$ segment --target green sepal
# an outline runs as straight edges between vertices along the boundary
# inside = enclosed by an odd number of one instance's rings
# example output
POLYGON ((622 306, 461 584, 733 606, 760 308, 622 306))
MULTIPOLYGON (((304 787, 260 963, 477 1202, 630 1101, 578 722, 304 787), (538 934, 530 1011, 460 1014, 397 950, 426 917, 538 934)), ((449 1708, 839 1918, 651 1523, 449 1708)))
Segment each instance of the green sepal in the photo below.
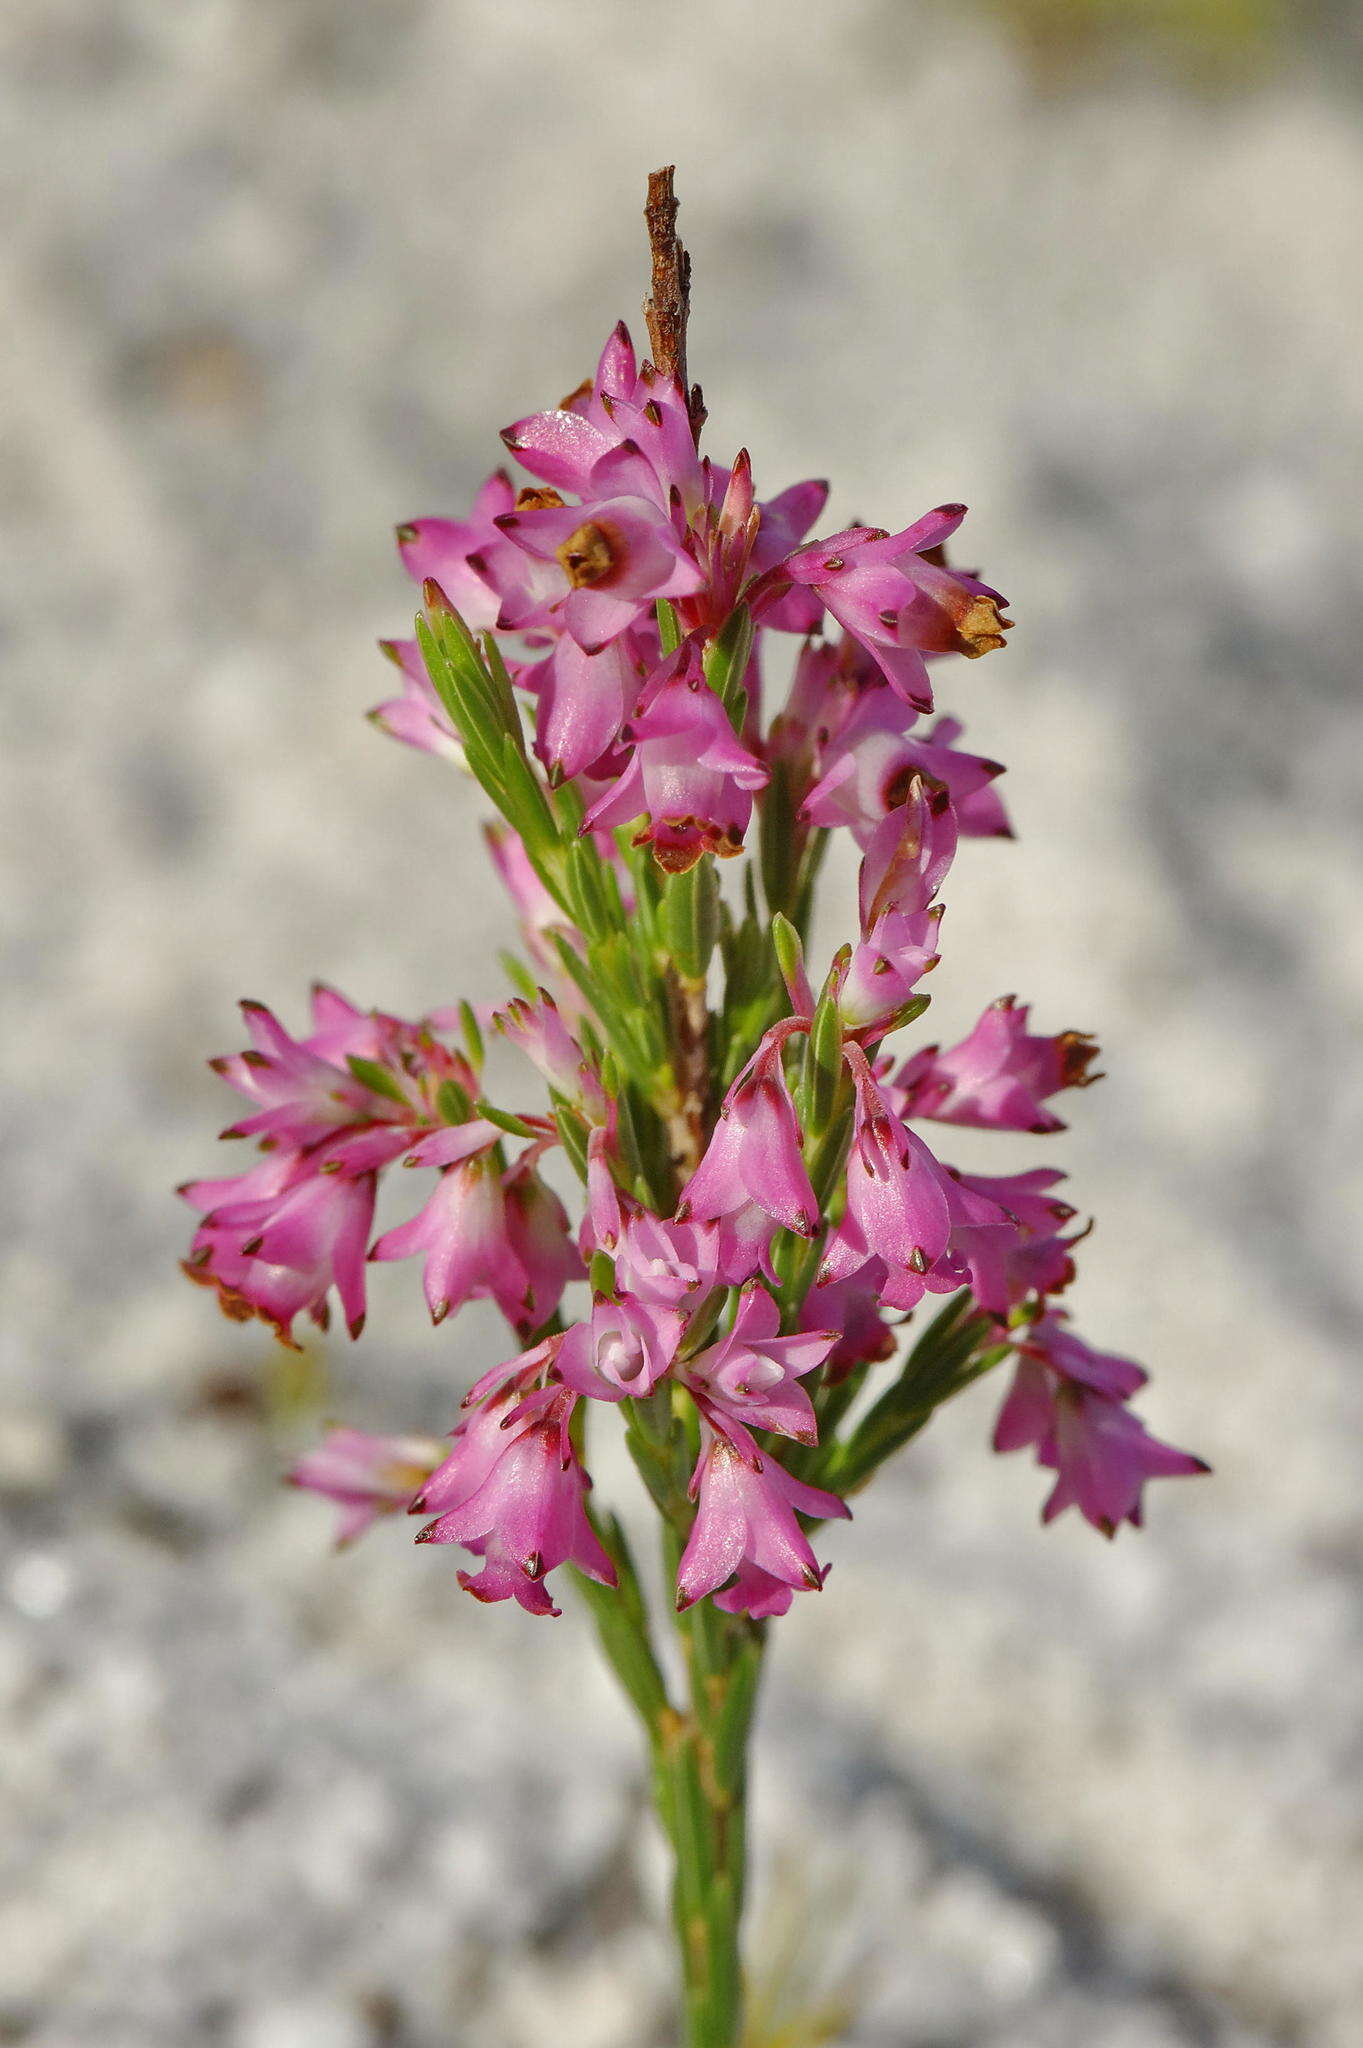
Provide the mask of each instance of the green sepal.
POLYGON ((616 1287, 615 1264, 609 1253, 599 1249, 593 1252, 589 1268, 589 1282, 593 1295, 602 1296, 612 1301, 616 1299, 616 1287))
POLYGON ((481 1072, 485 1057, 485 1047, 482 1031, 472 1005, 465 999, 460 999, 459 1012, 470 1064, 475 1072, 481 1072))
POLYGON ((567 1104, 556 1107, 554 1119, 565 1154, 580 1179, 585 1183, 587 1178, 587 1147, 589 1127, 580 1112, 567 1104))
POLYGON ((535 1139, 542 1137, 543 1132, 512 1113, 495 1106, 484 1098, 480 1098, 474 1106, 476 1116, 484 1119, 510 1135, 522 1138, 535 1139))
POLYGON ((561 850, 560 832, 544 787, 517 738, 508 733, 498 740, 498 767, 503 793, 500 807, 523 841, 528 854, 557 901, 564 902, 564 891, 552 867, 546 869, 545 862, 561 850))
POLYGON ((356 1080, 374 1092, 410 1110, 412 1105, 409 1097, 393 1074, 379 1062, 349 1053, 346 1057, 349 1070, 356 1080))
POLYGON ((703 982, 720 930, 720 897, 715 858, 707 853, 687 872, 667 876, 663 900, 663 941, 681 975, 693 982, 703 982))
POLYGON ((675 608, 668 600, 659 599, 654 602, 662 653, 665 657, 676 651, 681 642, 682 634, 675 608))
POLYGON ((800 930, 806 922, 799 912, 800 876, 806 832, 797 819, 791 765, 779 758, 771 763, 770 778, 760 798, 759 855, 763 891, 769 913, 785 912, 800 930))
POLYGON ((739 604, 729 616, 706 656, 704 666, 707 683, 720 699, 729 715, 735 731, 741 731, 746 708, 744 681, 753 643, 754 631, 751 614, 746 604, 739 604))
POLYGON ((771 940, 785 986, 793 1004, 796 999, 796 992, 804 975, 804 947, 799 933, 784 914, 778 910, 773 914, 770 926, 771 940))
POLYGON ((460 1084, 451 1078, 446 1078, 440 1082, 436 1092, 436 1107, 438 1115, 445 1123, 453 1125, 465 1123, 472 1119, 474 1112, 472 1099, 460 1084))

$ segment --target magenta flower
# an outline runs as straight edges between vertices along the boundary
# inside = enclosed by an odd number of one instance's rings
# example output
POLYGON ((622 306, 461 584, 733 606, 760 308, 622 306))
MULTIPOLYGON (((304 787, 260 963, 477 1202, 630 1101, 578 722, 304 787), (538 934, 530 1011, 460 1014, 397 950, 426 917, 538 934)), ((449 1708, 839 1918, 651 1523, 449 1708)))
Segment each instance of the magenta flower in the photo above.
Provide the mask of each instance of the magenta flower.
POLYGON ((805 800, 803 813, 811 823, 825 827, 848 826, 863 846, 882 818, 902 804, 915 777, 942 785, 948 794, 962 833, 968 836, 1011 836, 1007 816, 991 785, 1004 771, 1000 763, 962 751, 954 743, 963 729, 956 720, 942 718, 921 738, 906 729, 917 717, 890 688, 878 684, 864 692, 821 754, 821 776, 805 800))
POLYGON ((618 1301, 597 1298, 589 1322, 574 1324, 565 1335, 556 1358, 559 1377, 578 1393, 610 1402, 648 1394, 671 1367, 684 1327, 684 1317, 676 1311, 622 1295, 618 1301))
POLYGON ((1022 1130, 1043 1134, 1065 1129, 1063 1122, 1042 1106, 1046 1097, 1066 1087, 1088 1086, 1102 1076, 1087 1071, 1099 1051, 1090 1034, 1070 1031, 1049 1037, 1027 1033, 1029 1008, 1008 995, 991 1004, 967 1038, 944 1054, 935 1046, 926 1046, 905 1063, 894 1079, 906 1115, 999 1130, 1022 1130))
MULTIPOLYGON (((259 1106, 255 1113, 234 1123, 223 1135, 234 1137, 256 1136, 280 1144, 303 1147, 320 1142, 344 1126, 373 1121, 391 1121, 403 1115, 401 1107, 356 1078, 343 1064, 312 1049, 308 1040, 296 1041, 262 1003, 243 1001, 241 1005, 252 1048, 240 1054, 218 1057, 208 1063, 231 1086, 259 1106)), ((373 1058, 381 1052, 373 1020, 364 1020, 370 1029, 345 1048, 373 1058)))
POLYGON ((559 637, 546 659, 523 670, 522 681, 537 692, 536 753, 553 780, 570 779, 593 769, 604 775, 620 755, 621 732, 630 708, 660 657, 648 636, 636 628, 624 631, 596 652, 585 652, 568 633, 559 637))
POLYGON ((632 627, 656 599, 683 597, 703 587, 703 575, 686 551, 666 513, 643 498, 620 495, 577 506, 543 504, 503 514, 496 523, 503 534, 537 561, 556 565, 557 575, 549 586, 555 593, 548 601, 513 607, 504 602, 498 623, 509 629, 522 630, 561 624, 584 652, 592 655, 632 627))
POLYGON ((720 1227, 714 1222, 664 1220, 646 1209, 636 1208, 618 1231, 615 1249, 617 1283, 621 1290, 644 1302, 694 1311, 718 1285, 724 1284, 720 1268, 720 1227))
POLYGON ((870 837, 860 872, 859 893, 862 936, 838 985, 839 1010, 846 1029, 867 1040, 892 1028, 920 978, 937 964, 941 907, 931 901, 951 862, 956 848, 956 819, 944 787, 914 777, 901 807, 887 815, 870 837))
POLYGON ((458 1543, 484 1561, 480 1573, 458 1572, 460 1585, 485 1603, 513 1598, 532 1615, 558 1615, 545 1584, 548 1574, 566 1561, 602 1585, 617 1584, 615 1569, 589 1521, 584 1504, 590 1483, 573 1446, 569 1424, 578 1397, 565 1387, 550 1385, 523 1396, 515 1380, 482 1404, 456 1432, 456 1450, 434 1474, 413 1508, 417 1512, 436 1511, 436 1517, 416 1537, 420 1543, 458 1543))
POLYGON ((1073 1504, 1099 1532, 1111 1537, 1123 1521, 1142 1526, 1144 1482, 1155 1477, 1194 1476, 1210 1470, 1203 1460, 1156 1440, 1124 1404, 1147 1379, 1141 1368, 1117 1355, 1096 1353, 1068 1330, 1058 1312, 1040 1319, 1018 1344, 1019 1362, 995 1429, 994 1446, 1000 1453, 1034 1445, 1039 1463, 1058 1474, 1042 1511, 1047 1523, 1073 1504))
POLYGON ((406 1511, 446 1454, 439 1440, 415 1436, 373 1435, 346 1426, 331 1428, 319 1446, 299 1460, 286 1477, 291 1485, 320 1494, 341 1508, 336 1537, 338 1548, 354 1542, 379 1516, 406 1511))
POLYGON ((180 1192, 192 1205, 209 1210, 194 1237, 183 1269, 194 1282, 216 1289, 221 1308, 233 1321, 258 1317, 270 1325, 281 1342, 296 1350, 291 1323, 305 1311, 320 1328, 328 1326, 328 1294, 335 1287, 351 1337, 359 1337, 365 1318, 364 1259, 376 1196, 377 1173, 328 1173, 312 1159, 280 1154, 235 1181, 185 1183, 180 1192))
POLYGON ((819 1590, 825 1577, 796 1518, 797 1512, 820 1518, 850 1518, 850 1510, 838 1497, 794 1479, 774 1458, 760 1453, 748 1432, 732 1422, 721 1431, 703 1420, 701 1452, 690 1485, 698 1510, 678 1569, 677 1604, 681 1610, 719 1589, 746 1565, 762 1575, 755 1579, 750 1570, 744 1581, 730 1589, 729 1611, 740 1611, 736 1603, 753 1596, 766 1611, 772 1596, 769 1579, 793 1590, 819 1590))
POLYGON ((957 652, 974 657, 1001 646, 1010 621, 1001 616, 1001 596, 972 578, 947 570, 935 556, 965 516, 963 505, 941 506, 901 533, 889 535, 880 529, 853 528, 807 545, 790 556, 780 572, 794 583, 812 590, 838 621, 873 656, 893 689, 917 710, 930 710, 933 702, 925 655, 957 652))
POLYGON ((1063 1291, 1075 1275, 1071 1249, 1083 1232, 1068 1240, 1059 1233, 1075 1214, 1073 1207, 1047 1192, 1065 1176, 1054 1169, 1043 1168, 1011 1176, 982 1176, 952 1172, 958 1188, 954 1199, 950 1250, 935 1270, 944 1285, 969 1284, 980 1306, 1001 1318, 1034 1295, 1043 1296, 1063 1291))
POLYGON ((720 1266, 730 1280, 746 1280, 766 1253, 773 1223, 809 1237, 815 1232, 820 1211, 802 1159, 802 1138, 781 1062, 782 1037, 769 1032, 727 1094, 705 1155, 685 1187, 677 1212, 678 1220, 721 1221, 726 1227, 720 1266))
POLYGON ((541 988, 536 1004, 518 996, 494 1016, 495 1027, 533 1063, 558 1099, 578 1108, 590 1124, 606 1124, 610 1110, 597 1069, 566 1027, 554 998, 541 988))
POLYGON ((849 1278, 873 1258, 883 1261, 887 1273, 879 1295, 884 1306, 901 1309, 913 1308, 925 1290, 928 1270, 947 1248, 950 1235, 951 1177, 926 1146, 895 1114, 861 1053, 848 1048, 857 1096, 847 1174, 846 1212, 826 1247, 818 1284, 849 1278))
POLYGON ((705 685, 694 650, 686 646, 659 673, 661 684, 623 732, 633 749, 628 765, 616 784, 588 810, 584 829, 616 828, 644 815, 647 821, 634 843, 651 845, 658 864, 673 873, 689 871, 708 851, 727 857, 740 852, 752 810, 752 793, 766 784, 769 772, 738 739, 718 698, 705 685))
POLYGON ((516 493, 505 471, 498 470, 487 478, 477 494, 469 521, 429 518, 412 521, 396 529, 402 563, 419 586, 431 580, 437 583, 474 633, 494 626, 500 609, 500 595, 472 560, 498 541, 497 518, 513 510, 516 493))
POLYGON ((511 1254, 526 1275, 526 1293, 518 1313, 507 1317, 523 1337, 539 1327, 558 1307, 565 1287, 586 1276, 564 1204, 536 1170, 536 1160, 549 1141, 530 1145, 503 1178, 506 1238, 511 1254))
POLYGON ((781 1434, 806 1445, 818 1442, 818 1432, 813 1406, 798 1380, 824 1363, 838 1341, 838 1333, 830 1328, 780 1336, 780 1312, 771 1294, 756 1280, 744 1288, 732 1327, 720 1340, 687 1361, 681 1375, 704 1415, 723 1429, 731 1421, 781 1434))
POLYGON ((861 1366, 891 1358, 897 1349, 896 1333, 881 1315, 879 1274, 874 1260, 846 1280, 827 1282, 809 1292, 800 1313, 800 1329, 814 1330, 820 1323, 838 1332, 837 1340, 824 1364, 824 1384, 835 1385, 861 1366))
POLYGON ((425 1253, 423 1288, 433 1321, 437 1323, 470 1299, 492 1298, 515 1328, 533 1327, 532 1280, 512 1243, 501 1176, 488 1150, 444 1169, 427 1203, 411 1220, 381 1235, 368 1254, 371 1260, 384 1262, 425 1253))
POLYGON ((367 715, 372 723, 386 734, 416 748, 462 765, 464 758, 463 744, 429 677, 417 641, 405 639, 382 639, 378 644, 385 656, 398 668, 402 681, 402 694, 375 707, 367 715))

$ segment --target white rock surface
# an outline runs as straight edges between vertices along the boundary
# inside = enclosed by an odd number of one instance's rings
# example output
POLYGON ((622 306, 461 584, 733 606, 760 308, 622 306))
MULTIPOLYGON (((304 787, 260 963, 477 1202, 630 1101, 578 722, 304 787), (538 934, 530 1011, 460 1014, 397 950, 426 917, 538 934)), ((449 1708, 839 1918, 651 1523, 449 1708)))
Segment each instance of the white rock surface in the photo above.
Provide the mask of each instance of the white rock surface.
MULTIPOLYGON (((1139 68, 1058 91, 969 13, 896 0, 626 8, 599 1, 9 1, 0 28, 7 375, 0 414, 6 968, 0 1478, 11 1533, 0 1573, 0 2039, 39 2048, 633 2048, 666 2038, 667 1955, 650 1923, 658 1860, 640 1853, 634 1738, 573 1616, 552 1630, 461 1598, 448 1561, 389 1531, 333 1563, 320 1514, 274 1486, 288 1447, 251 1415, 268 1347, 175 1277, 184 1224, 166 1190, 209 1164, 224 1100, 202 1057, 234 1045, 240 992, 297 1016, 314 973, 395 1010, 496 995, 501 928, 466 791, 359 719, 384 688, 372 641, 411 612, 386 531, 400 517, 458 509, 498 452, 495 427, 574 385, 613 318, 638 307, 642 174, 675 156, 698 285, 692 344, 718 450, 748 442, 764 485, 830 472, 835 516, 904 521, 948 496, 970 501, 972 547, 1015 602, 1017 644, 952 685, 972 739, 1007 760, 1018 846, 967 848, 952 881, 934 1023, 947 1035, 1005 988, 1034 997, 1043 1025, 1098 1028, 1109 1074, 1055 1154, 1100 1220, 1076 1303, 1093 1336, 1156 1367, 1151 1422, 1216 1463, 1213 1482, 1157 1490, 1144 1537, 1037 1528, 1038 1474, 987 1452, 993 1392, 967 1400, 831 1540, 833 1584, 781 1626, 757 1777, 768 1914, 823 1899, 803 1963, 859 1987, 858 2048, 1355 2048, 1363 2037, 1358 1232, 1362 1150, 1357 504, 1363 369, 1346 321, 1363 259, 1363 150, 1354 80, 1281 64, 1244 92, 1205 96, 1139 68)), ((439 1430, 498 1335, 490 1315, 432 1334, 402 1268, 376 1272, 370 1333, 332 1361, 335 1405, 356 1421, 439 1430)))

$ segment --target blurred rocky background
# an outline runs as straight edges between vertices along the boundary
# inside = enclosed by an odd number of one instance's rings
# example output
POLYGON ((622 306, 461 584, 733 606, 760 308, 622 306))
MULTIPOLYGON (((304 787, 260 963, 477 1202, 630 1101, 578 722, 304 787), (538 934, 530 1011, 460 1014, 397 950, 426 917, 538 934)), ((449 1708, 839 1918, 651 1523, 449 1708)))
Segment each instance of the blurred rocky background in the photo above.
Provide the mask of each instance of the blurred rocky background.
POLYGON ((1005 989, 1035 998, 1040 1026, 1098 1029, 1109 1074, 1053 1151, 992 1150, 1062 1161, 1099 1222, 1075 1305, 1092 1339, 1152 1363, 1151 1425, 1212 1458, 1213 1481, 1154 1489, 1149 1531, 1107 1546, 1074 1519, 1040 1530, 1041 1474, 988 1452, 995 1388, 969 1395, 829 1539, 833 1582, 780 1625, 759 1761, 758 1970, 774 1988, 765 2039, 798 2044, 779 2008, 829 2007, 826 2037, 864 2048, 1352 2048, 1363 2036, 1363 1508, 1358 1497, 1362 945, 1357 666, 1363 166, 1357 13, 1244 0, 767 0, 7 0, 0 21, 5 987, 0 1627, 0 2041, 40 2048, 639 2048, 666 2041, 666 1970, 633 1736, 574 1613, 552 1628, 463 1598, 450 1561, 391 1525, 334 1561, 326 1512, 276 1483, 314 1413, 439 1432, 499 1336, 491 1313, 432 1332, 410 1267, 376 1268, 369 1334, 293 1366, 175 1275, 188 1224, 169 1187, 213 1166, 229 1098, 202 1061, 239 1043, 234 998, 258 995, 298 1021, 311 975, 398 1011, 499 994, 504 915, 483 865, 470 789, 362 723, 386 685, 373 641, 412 613, 388 532, 399 518, 460 508, 499 452, 495 428, 576 384, 617 314, 638 315, 644 172, 674 158, 697 275, 692 351, 721 455, 746 440, 768 491, 810 472, 837 480, 831 516, 901 524, 945 497, 969 501, 971 549, 1014 602, 1014 644, 944 692, 981 750, 1005 758, 1018 845, 969 845, 953 875, 935 1022, 946 1037, 1005 989))

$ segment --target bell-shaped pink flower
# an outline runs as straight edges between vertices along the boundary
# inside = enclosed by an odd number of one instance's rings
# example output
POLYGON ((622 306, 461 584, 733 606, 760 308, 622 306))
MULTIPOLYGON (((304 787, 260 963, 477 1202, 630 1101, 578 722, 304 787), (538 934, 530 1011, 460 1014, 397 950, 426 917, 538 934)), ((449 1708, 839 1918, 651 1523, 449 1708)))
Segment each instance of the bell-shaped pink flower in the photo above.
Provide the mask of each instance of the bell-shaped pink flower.
POLYGON ((417 1436, 373 1435, 346 1426, 331 1428, 317 1448, 303 1456, 287 1475, 290 1484, 332 1500, 341 1510, 336 1537, 338 1548, 352 1543, 380 1516, 406 1511, 446 1454, 439 1440, 417 1436))
POLYGON ((545 1584, 548 1574, 566 1561, 602 1585, 615 1586, 617 1573, 586 1515, 585 1500, 590 1483, 572 1443, 569 1422, 578 1397, 566 1387, 550 1385, 519 1399, 514 1388, 475 1412, 456 1434, 456 1450, 425 1487, 423 1507, 437 1509, 437 1517, 418 1534, 418 1543, 458 1543, 484 1561, 480 1573, 459 1572, 460 1584, 481 1601, 492 1602, 513 1598, 531 1614, 558 1615, 545 1584))
POLYGON ((718 1590, 746 1565, 764 1576, 756 1579, 750 1574, 730 1591, 740 1599, 754 1597, 764 1604, 771 1596, 768 1579, 795 1590, 819 1590, 824 1574, 796 1517, 797 1512, 822 1518, 851 1516, 845 1503, 832 1494, 796 1480, 770 1455, 759 1453, 751 1435, 734 1423, 722 1432, 703 1419, 701 1452, 689 1488, 698 1510, 678 1570, 677 1603, 679 1610, 718 1590))
POLYGON ((766 1429, 808 1445, 818 1443, 817 1423, 811 1400, 798 1381, 824 1363, 838 1341, 838 1333, 830 1328, 780 1336, 780 1312, 772 1295, 756 1280, 744 1288, 731 1329, 720 1340, 688 1360, 681 1374, 703 1414, 715 1421, 720 1415, 752 1429, 766 1429))
POLYGON ((628 713, 658 657, 648 635, 629 629, 593 653, 585 651, 569 633, 561 634, 546 659, 523 670, 521 680, 537 692, 536 753, 553 780, 571 779, 599 765, 603 774, 619 745, 628 713))
POLYGON ((1056 1472, 1056 1482, 1042 1512, 1047 1523, 1073 1504, 1099 1532, 1111 1537, 1124 1520, 1139 1527, 1143 1519, 1143 1486, 1150 1478, 1196 1475, 1210 1470, 1203 1460, 1154 1439, 1124 1404, 1147 1377, 1131 1360, 1095 1352, 1074 1335, 1057 1313, 1035 1323, 1019 1343, 1019 1362, 995 1429, 994 1448, 1003 1452, 1034 1445, 1039 1464, 1056 1472))
POLYGON ((897 1340, 893 1329, 885 1322, 880 1309, 880 1263, 874 1260, 847 1279, 827 1282, 806 1294, 799 1319, 801 1329, 814 1329, 821 1324, 838 1332, 837 1342, 824 1363, 824 1385, 835 1385, 862 1366, 889 1358, 895 1353, 897 1340))
POLYGON ((496 522, 501 532, 534 559, 557 565, 559 594, 550 601, 546 616, 534 610, 511 614, 504 602, 499 623, 515 630, 560 623, 585 653, 595 653, 630 628, 658 598, 679 598, 702 589, 704 579, 664 511, 642 498, 620 495, 576 506, 540 505, 506 513, 496 522))
POLYGON ((780 1037, 768 1032, 755 1055, 728 1091, 704 1157, 683 1191, 677 1220, 721 1221, 725 1226, 720 1266, 729 1279, 747 1279, 766 1254, 773 1224, 810 1237, 817 1228, 820 1212, 802 1157, 803 1140, 782 1067, 780 1037))
POLYGON ((903 803, 915 778, 941 785, 947 792, 961 832, 967 836, 1009 836, 1009 823, 991 784, 1004 772, 1000 763, 964 752, 954 744, 962 729, 956 720, 942 718, 922 737, 907 730, 917 717, 891 689, 879 684, 863 692, 843 724, 821 752, 821 776, 804 801, 803 815, 813 824, 825 827, 848 826, 863 846, 883 818, 903 803))
POLYGON ((384 733, 407 744, 458 764, 464 762, 463 744, 428 675, 418 643, 414 640, 385 639, 378 642, 382 652, 398 668, 402 681, 402 695, 379 704, 366 715, 384 733))
POLYGON ((611 411, 615 401, 631 401, 650 394, 643 385, 628 328, 620 321, 613 330, 602 351, 594 378, 564 399, 559 407, 521 419, 502 431, 502 441, 523 467, 548 485, 584 496, 590 494, 594 466, 618 447, 623 436, 612 422, 611 411))
MULTIPOLYGON (((372 1121, 392 1122, 403 1117, 402 1106, 358 1080, 343 1063, 318 1053, 307 1041, 295 1041, 264 1004, 246 1000, 240 1004, 252 1045, 248 1051, 211 1060, 209 1065, 237 1091, 259 1106, 255 1112, 230 1126, 223 1136, 255 1136, 288 1146, 307 1147, 334 1135, 343 1126, 372 1121)), ((376 1057, 382 1048, 377 1043, 367 1049, 367 1056, 376 1057)), ((415 1102, 409 1115, 414 1119, 419 1112, 415 1102)))
POLYGON ((946 569, 940 561, 942 545, 964 518, 964 506, 942 506, 899 534, 889 535, 878 529, 855 528, 807 545, 789 557, 780 571, 796 585, 812 589, 836 620, 872 654, 893 689, 918 710, 932 709, 932 693, 924 655, 954 652, 977 656, 1004 644, 1003 636, 1011 622, 1002 617, 1000 595, 974 579, 946 569))
POLYGON ((740 852, 752 810, 752 792, 766 784, 769 771, 737 738, 722 704, 704 682, 695 650, 688 645, 659 672, 660 683, 623 733, 633 749, 628 766, 613 787, 588 810, 584 829, 615 828, 644 815, 647 821, 634 843, 651 845, 657 862, 669 872, 686 872, 708 851, 725 857, 740 852))
POLYGON ((564 1204, 536 1170, 536 1160, 545 1145, 531 1145, 503 1177, 506 1237, 512 1255, 526 1274, 526 1293, 517 1313, 508 1318, 523 1337, 539 1327, 558 1308, 565 1286, 584 1278, 585 1271, 564 1204))
POLYGON ((618 1301, 597 1298, 589 1322, 574 1324, 564 1336, 555 1365, 560 1378, 579 1394, 612 1402, 648 1394, 671 1367, 684 1329, 684 1317, 675 1310, 621 1295, 618 1301))
POLYGON ((1099 1050, 1091 1035, 1070 1031, 1049 1037, 1027 1033, 1029 1008, 1007 995, 988 1007, 967 1038, 943 1054, 935 1045, 920 1049, 894 1077, 907 1115, 963 1125, 1043 1134, 1065 1129, 1063 1122, 1043 1107, 1045 1098, 1066 1087, 1085 1086, 1102 1077, 1088 1071, 1099 1050))
POLYGON ((617 1283, 621 1291, 658 1306, 682 1309, 689 1315, 698 1309, 716 1287, 725 1283, 721 1270, 720 1229, 717 1222, 665 1220, 645 1209, 635 1209, 618 1230, 615 1251, 617 1283))
POLYGON ((1082 1232, 1069 1239, 1059 1233, 1075 1214, 1073 1207, 1048 1192, 1064 1175, 1054 1169, 1042 1168, 1011 1176, 984 1176, 952 1172, 957 1191, 952 1206, 952 1234, 948 1253, 937 1263, 929 1284, 943 1290, 968 1283, 979 1306, 1002 1319, 1029 1298, 1061 1292, 1075 1276, 1071 1248, 1082 1232))
POLYGON ((443 1170, 426 1205, 409 1221, 381 1235, 368 1255, 374 1261, 390 1261, 425 1253, 423 1287, 433 1321, 438 1323, 468 1300, 492 1297, 515 1328, 526 1325, 531 1315, 531 1279, 511 1240, 501 1177, 491 1154, 485 1151, 443 1170))
POLYGON ((880 1297, 885 1307, 911 1309, 925 1292, 927 1271, 946 1249, 950 1234, 950 1177, 923 1142, 896 1116, 864 1058, 854 1046, 847 1049, 856 1083, 857 1098, 847 1172, 845 1216, 827 1243, 819 1283, 848 1278, 873 1258, 882 1260, 887 1270, 880 1297))
MULTIPOLYGON (((761 576, 776 568, 804 538, 824 509, 830 487, 822 478, 801 481, 757 506, 759 521, 748 564, 753 576, 761 576)), ((806 588, 794 585, 761 606, 762 627, 803 635, 817 631, 824 609, 816 594, 806 588)))
POLYGON ((938 932, 943 907, 931 901, 949 866, 956 847, 955 817, 944 786, 913 777, 902 805, 886 816, 870 837, 861 868, 859 891, 862 936, 838 982, 838 1006, 844 1027, 866 1042, 892 1028, 914 994, 918 980, 938 963, 938 932))
POLYGON ((410 522, 397 529, 399 549, 405 568, 420 586, 433 579, 440 587, 473 633, 485 630, 495 625, 501 604, 499 592, 471 560, 498 540, 495 519, 513 510, 516 494, 512 482, 503 470, 492 473, 479 489, 468 521, 428 518, 410 522))
POLYGON ((589 1124, 602 1125, 608 1121, 609 1107, 598 1071, 569 1031, 552 996, 540 988, 538 1002, 532 1003, 522 997, 516 997, 494 1016, 496 1028, 532 1062, 557 1097, 579 1109, 589 1124))
POLYGON ((223 1311, 234 1321, 258 1317, 270 1325, 281 1342, 296 1349, 291 1323, 305 1310, 321 1328, 328 1324, 328 1292, 336 1288, 351 1337, 359 1336, 365 1317, 364 1258, 376 1197, 377 1173, 328 1173, 314 1158, 280 1154, 234 1182, 189 1182, 180 1191, 193 1205, 210 1210, 194 1237, 183 1271, 196 1283, 215 1288, 223 1311))

